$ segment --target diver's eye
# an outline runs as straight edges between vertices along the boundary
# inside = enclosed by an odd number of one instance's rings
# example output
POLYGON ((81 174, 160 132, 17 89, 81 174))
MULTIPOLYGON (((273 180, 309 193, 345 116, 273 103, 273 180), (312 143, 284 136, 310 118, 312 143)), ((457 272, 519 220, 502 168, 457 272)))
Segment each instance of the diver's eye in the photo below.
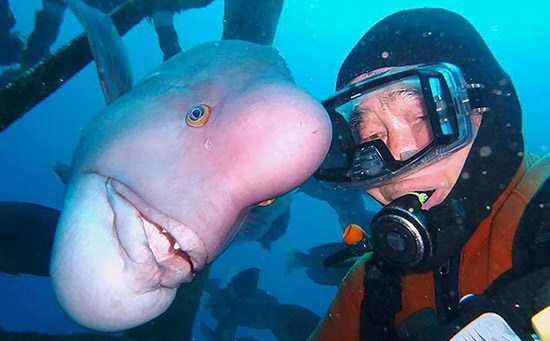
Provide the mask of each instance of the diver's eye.
POLYGON ((211 109, 207 104, 202 104, 193 107, 187 112, 186 121, 187 125, 194 127, 200 127, 204 125, 208 120, 210 113, 211 109))
POLYGON ((262 202, 257 205, 263 207, 271 205, 275 200, 275 198, 271 199, 269 199, 262 202))

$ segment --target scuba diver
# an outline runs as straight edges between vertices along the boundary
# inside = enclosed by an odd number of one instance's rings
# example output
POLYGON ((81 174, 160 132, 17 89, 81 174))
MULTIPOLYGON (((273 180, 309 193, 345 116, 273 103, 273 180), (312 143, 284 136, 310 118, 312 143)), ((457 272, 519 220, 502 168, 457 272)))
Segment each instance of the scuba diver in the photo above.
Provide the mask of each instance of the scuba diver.
POLYGON ((333 122, 333 141, 327 158, 316 174, 320 179, 362 188, 385 207, 373 217, 370 234, 352 244, 353 255, 362 255, 344 279, 326 315, 310 339, 315 340, 443 340, 530 339, 535 332, 542 338, 550 336, 550 184, 550 156, 539 156, 524 152, 521 124, 521 107, 510 77, 505 73, 475 28, 461 16, 443 9, 416 9, 398 12, 385 18, 367 32, 348 55, 339 71, 335 95, 323 102, 333 122))
POLYGON ((23 43, 19 37, 11 31, 15 24, 15 18, 9 7, 9 0, 0 0, 0 65, 9 65, 13 63, 17 63, 23 47, 23 43))

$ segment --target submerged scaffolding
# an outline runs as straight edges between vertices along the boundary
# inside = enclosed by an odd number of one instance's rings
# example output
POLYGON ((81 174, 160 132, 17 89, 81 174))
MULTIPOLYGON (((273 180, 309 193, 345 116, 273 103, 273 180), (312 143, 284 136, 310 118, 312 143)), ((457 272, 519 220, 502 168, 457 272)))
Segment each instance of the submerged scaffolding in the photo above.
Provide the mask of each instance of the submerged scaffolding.
MULTIPOLYGON (((54 53, 50 55, 36 65, 26 70, 0 90, 0 131, 5 129, 31 109, 63 85, 65 81, 71 78, 93 60, 86 34, 82 33, 54 53)), ((110 15, 120 35, 124 35, 150 13, 145 11, 146 6, 141 6, 139 1, 128 1, 113 11, 110 15)))

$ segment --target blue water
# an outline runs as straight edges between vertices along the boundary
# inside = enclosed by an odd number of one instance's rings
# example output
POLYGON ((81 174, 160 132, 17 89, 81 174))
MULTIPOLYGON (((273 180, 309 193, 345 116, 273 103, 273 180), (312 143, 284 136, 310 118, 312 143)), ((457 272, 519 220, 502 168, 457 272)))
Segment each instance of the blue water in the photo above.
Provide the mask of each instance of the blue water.
MULTIPOLYGON (((333 91, 339 65, 364 32, 382 18, 398 10, 409 8, 439 6, 455 11, 467 18, 480 32, 505 70, 512 76, 523 107, 526 150, 545 154, 550 146, 547 136, 549 120, 546 116, 550 103, 547 86, 550 75, 550 26, 548 22, 549 5, 542 5, 535 1, 524 1, 505 4, 501 2, 461 1, 461 6, 449 1, 406 1, 378 1, 288 0, 283 10, 274 44, 289 64, 297 84, 321 100, 333 91)), ((62 205, 64 187, 52 170, 55 161, 70 161, 80 132, 105 104, 93 65, 89 66, 0 135, 0 201, 21 201, 37 203, 59 209, 62 205)), ((299 193, 293 200, 291 221, 287 234, 274 244, 271 252, 264 251, 256 244, 245 244, 227 250, 212 266, 211 276, 228 280, 242 269, 253 266, 261 268, 259 287, 271 293, 282 302, 302 305, 322 316, 336 291, 334 287, 319 286, 310 281, 301 269, 285 278, 283 274, 288 248, 293 247, 304 251, 319 244, 341 239, 336 216, 327 204, 299 193)), ((54 299, 48 279, 0 274, 0 329, 12 331, 37 331, 43 333, 70 333, 83 330, 62 314, 54 299)), ((222 30, 223 1, 217 0, 207 8, 187 11, 175 17, 182 48, 186 49, 202 42, 220 39, 222 30)), ((144 20, 124 37, 135 79, 139 79, 163 60, 152 25, 144 20)), ((10 5, 17 18, 16 30, 27 37, 33 27, 34 11, 40 8, 40 0, 12 0, 10 5)), ((81 29, 73 15, 67 12, 55 49, 73 38, 81 29)), ((270 332, 239 328, 236 336, 254 336, 262 340, 275 340, 270 332)), ((214 320, 202 309, 196 319, 214 326, 214 320)), ((199 340, 204 338, 196 327, 194 335, 199 340)))

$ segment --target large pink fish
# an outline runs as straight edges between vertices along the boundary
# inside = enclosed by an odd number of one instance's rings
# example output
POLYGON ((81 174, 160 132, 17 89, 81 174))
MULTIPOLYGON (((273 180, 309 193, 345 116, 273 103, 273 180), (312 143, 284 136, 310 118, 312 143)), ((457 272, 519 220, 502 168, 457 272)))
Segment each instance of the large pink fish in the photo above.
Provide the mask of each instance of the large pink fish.
POLYGON ((65 201, 54 243, 51 270, 55 291, 62 306, 74 320, 90 328, 108 331, 128 329, 148 321, 165 311, 171 303, 180 284, 192 281, 195 274, 216 258, 228 245, 238 231, 239 223, 249 210, 265 200, 284 194, 304 182, 318 167, 326 155, 331 136, 331 126, 326 112, 316 100, 293 84, 290 72, 281 56, 272 48, 239 41, 221 41, 200 45, 172 58, 97 115, 82 135, 73 160, 65 201))

